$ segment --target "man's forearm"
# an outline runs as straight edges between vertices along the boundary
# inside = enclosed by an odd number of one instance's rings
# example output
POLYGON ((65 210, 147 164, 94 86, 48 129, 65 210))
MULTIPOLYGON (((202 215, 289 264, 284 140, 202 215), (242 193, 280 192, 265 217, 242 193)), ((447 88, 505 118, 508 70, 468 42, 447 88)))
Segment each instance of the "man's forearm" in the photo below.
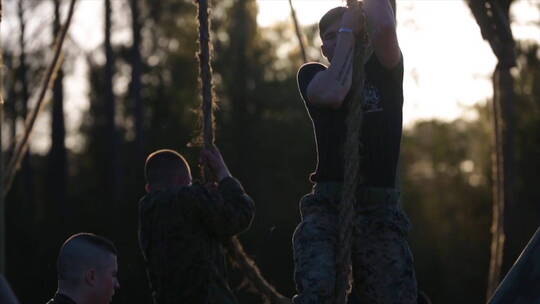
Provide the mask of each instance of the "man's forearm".
POLYGON ((388 0, 364 0, 364 10, 367 21, 368 29, 372 35, 375 35, 382 30, 390 27, 395 29, 395 18, 393 10, 391 5, 388 0))
POLYGON ((338 37, 334 56, 328 70, 329 73, 331 73, 335 81, 347 92, 350 88, 352 77, 352 69, 354 53, 354 48, 355 38, 353 33, 343 32, 338 33, 338 37))
POLYGON ((308 87, 308 98, 312 104, 323 107, 339 108, 351 87, 352 79, 352 67, 353 63, 355 38, 353 33, 343 32, 338 34, 338 37, 331 63, 327 70, 317 74, 308 87))
POLYGON ((392 7, 388 0, 364 0, 364 9, 367 21, 367 25, 373 50, 380 63, 387 68, 393 68, 398 64, 401 58, 401 53, 397 37, 395 19, 392 7))

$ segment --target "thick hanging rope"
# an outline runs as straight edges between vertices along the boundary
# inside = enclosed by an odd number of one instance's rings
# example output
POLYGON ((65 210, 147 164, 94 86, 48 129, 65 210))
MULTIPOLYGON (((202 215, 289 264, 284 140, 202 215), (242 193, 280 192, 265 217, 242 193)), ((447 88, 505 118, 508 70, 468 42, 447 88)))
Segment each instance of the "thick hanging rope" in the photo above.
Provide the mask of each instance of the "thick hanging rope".
POLYGON ((4 187, 3 191, 0 195, 6 195, 10 188, 16 173, 28 149, 29 142, 29 138, 32 132, 38 115, 44 107, 48 100, 45 100, 46 94, 49 88, 53 86, 58 71, 63 61, 62 47, 73 16, 76 0, 71 0, 66 21, 56 41, 54 55, 53 59, 48 68, 42 83, 42 86, 39 92, 38 99, 36 105, 26 119, 25 124, 25 130, 23 136, 20 141, 16 144, 13 155, 8 164, 5 173, 3 183, 4 187))
POLYGON ((225 245, 229 256, 232 261, 245 275, 248 283, 264 297, 265 303, 280 304, 291 304, 291 301, 276 291, 275 287, 268 283, 261 273, 255 262, 247 256, 240 241, 235 236, 225 245))
MULTIPOLYGON (((203 143, 205 147, 212 147, 214 143, 214 122, 213 111, 214 107, 212 81, 212 71, 210 62, 210 48, 209 13, 208 0, 197 0, 198 4, 199 37, 200 51, 198 55, 200 71, 200 78, 202 94, 202 115, 203 143)), ((290 304, 290 300, 277 292, 273 286, 266 281, 260 272, 254 261, 247 256, 240 241, 235 236, 224 244, 228 254, 234 263, 245 275, 250 285, 256 289, 265 299, 266 302, 280 304, 290 304)))
POLYGON ((199 41, 200 51, 198 55, 199 59, 200 76, 202 95, 202 111, 203 119, 202 123, 203 131, 203 145, 208 148, 214 144, 214 121, 213 110, 214 108, 213 93, 212 70, 210 62, 210 42, 209 23, 208 0, 198 0, 199 6, 198 12, 199 28, 199 41))
POLYGON ((505 227, 505 205, 511 204, 514 199, 512 183, 512 135, 515 124, 512 113, 512 102, 514 93, 512 87, 513 81, 509 70, 516 65, 515 41, 512 32, 508 15, 508 7, 497 1, 486 1, 468 0, 467 2, 481 30, 482 37, 489 42, 492 49, 498 60, 493 76, 493 82, 494 90, 492 106, 493 110, 493 130, 494 148, 492 162, 492 170, 493 184, 492 189, 493 197, 491 233, 490 259, 486 295, 489 299, 495 291, 500 280, 503 263, 506 234, 505 227))
MULTIPOLYGON (((356 203, 356 194, 358 185, 362 182, 363 178, 361 171, 361 144, 360 137, 363 118, 362 105, 364 101, 363 90, 365 78, 364 63, 367 55, 366 48, 368 41, 367 32, 365 22, 365 16, 361 16, 364 24, 361 34, 356 39, 354 64, 353 69, 353 76, 351 90, 346 106, 348 111, 346 120, 347 132, 344 148, 344 179, 342 197, 339 207, 339 227, 338 244, 336 258, 335 304, 342 304, 346 303, 348 293, 350 289, 351 262, 352 233, 353 229, 354 207, 356 203)), ((348 8, 352 8, 360 5, 357 0, 347 0, 348 8)))

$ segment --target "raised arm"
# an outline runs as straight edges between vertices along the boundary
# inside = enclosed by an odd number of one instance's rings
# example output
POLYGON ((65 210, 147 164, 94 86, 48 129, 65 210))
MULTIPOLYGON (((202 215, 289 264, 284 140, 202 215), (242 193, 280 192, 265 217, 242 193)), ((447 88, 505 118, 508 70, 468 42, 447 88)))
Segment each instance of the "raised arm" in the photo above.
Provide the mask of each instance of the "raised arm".
POLYGON ((214 147, 209 149, 204 149, 201 153, 201 160, 203 164, 207 165, 214 175, 218 184, 217 189, 207 189, 207 195, 201 208, 205 225, 209 231, 220 237, 228 237, 239 233, 249 228, 255 213, 255 206, 253 201, 245 192, 239 181, 232 177, 218 149, 214 147))
POLYGON ((326 107, 336 109, 341 106, 350 89, 352 80, 352 70, 354 54, 355 36, 360 30, 360 13, 358 9, 348 9, 343 15, 341 21, 336 24, 329 27, 321 36, 323 41, 322 50, 324 55, 329 59, 330 63, 329 67, 324 71, 317 73, 309 84, 307 90, 307 96, 310 103, 319 107, 326 107))
POLYGON ((385 67, 389 69, 393 68, 401 61, 401 53, 398 42, 396 31, 396 25, 393 10, 388 0, 364 0, 364 10, 370 32, 370 36, 374 51, 380 63, 385 67))

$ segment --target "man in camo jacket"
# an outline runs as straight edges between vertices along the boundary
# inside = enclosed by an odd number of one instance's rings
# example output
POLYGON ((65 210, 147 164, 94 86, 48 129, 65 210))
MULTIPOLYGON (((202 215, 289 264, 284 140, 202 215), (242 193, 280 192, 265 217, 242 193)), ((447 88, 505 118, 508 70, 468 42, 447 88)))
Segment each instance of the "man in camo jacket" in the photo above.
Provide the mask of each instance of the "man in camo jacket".
POLYGON ((225 258, 221 242, 245 230, 250 226, 255 211, 254 202, 245 192, 239 181, 232 177, 218 149, 214 148, 202 149, 200 161, 208 167, 215 177, 215 183, 206 184, 192 183, 189 165, 181 155, 171 150, 160 150, 153 153, 147 158, 145 169, 147 183, 146 187, 147 193, 140 201, 139 241, 146 265, 148 277, 155 304, 203 303, 208 304, 218 303, 227 304, 238 303, 227 283, 225 258))

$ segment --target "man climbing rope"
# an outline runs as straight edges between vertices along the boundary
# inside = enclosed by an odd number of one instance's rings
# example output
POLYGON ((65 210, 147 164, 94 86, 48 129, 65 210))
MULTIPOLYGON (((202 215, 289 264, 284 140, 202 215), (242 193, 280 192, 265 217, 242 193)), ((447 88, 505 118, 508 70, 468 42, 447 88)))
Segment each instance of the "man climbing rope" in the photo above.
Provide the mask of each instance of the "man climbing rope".
POLYGON ((214 181, 205 185, 193 183, 188 163, 180 154, 171 150, 159 150, 149 155, 146 161, 145 170, 147 195, 140 200, 139 242, 144 258, 155 304, 199 303, 203 304, 231 304, 237 302, 227 283, 225 272, 225 260, 222 246, 222 242, 247 229, 250 225, 254 215, 254 203, 236 179, 232 177, 218 149, 213 146, 201 151, 201 161, 214 177, 214 181))
POLYGON ((359 136, 361 180, 357 183, 356 202, 354 207, 351 258, 353 277, 352 291, 348 303, 393 303, 408 304, 417 302, 417 288, 412 258, 406 238, 410 224, 400 204, 399 192, 396 188, 396 174, 402 130, 402 102, 403 61, 397 39, 394 16, 390 3, 386 0, 364 0, 363 6, 339 7, 329 10, 319 22, 322 54, 330 61, 329 67, 316 63, 309 63, 302 66, 298 73, 298 86, 313 124, 316 137, 318 160, 316 171, 310 176, 314 184, 313 192, 303 197, 300 203, 302 221, 296 230, 293 238, 295 269, 295 279, 298 293, 293 299, 294 304, 333 303, 336 296, 336 266, 336 253, 338 245, 338 227, 342 224, 338 210, 342 200, 345 158, 350 157, 344 147, 347 130, 346 119, 350 103, 362 102, 362 122, 359 136), (355 67, 355 46, 364 30, 365 23, 369 34, 369 43, 363 45, 365 60, 359 64, 364 64, 365 78, 361 100, 357 100, 353 83, 355 67))

